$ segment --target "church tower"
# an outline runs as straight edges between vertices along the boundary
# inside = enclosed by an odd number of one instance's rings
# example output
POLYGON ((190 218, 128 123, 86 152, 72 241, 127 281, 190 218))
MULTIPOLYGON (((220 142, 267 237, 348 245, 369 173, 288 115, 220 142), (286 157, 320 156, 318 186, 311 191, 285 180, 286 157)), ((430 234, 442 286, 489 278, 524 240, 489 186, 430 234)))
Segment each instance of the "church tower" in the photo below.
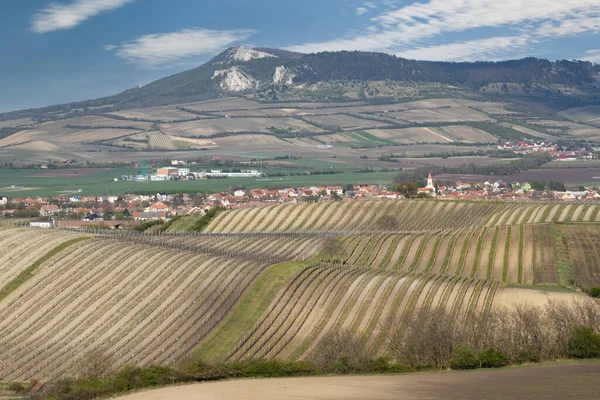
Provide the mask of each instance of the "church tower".
POLYGON ((430 172, 427 179, 427 183, 426 187, 427 189, 431 189, 435 190, 431 173, 430 172))

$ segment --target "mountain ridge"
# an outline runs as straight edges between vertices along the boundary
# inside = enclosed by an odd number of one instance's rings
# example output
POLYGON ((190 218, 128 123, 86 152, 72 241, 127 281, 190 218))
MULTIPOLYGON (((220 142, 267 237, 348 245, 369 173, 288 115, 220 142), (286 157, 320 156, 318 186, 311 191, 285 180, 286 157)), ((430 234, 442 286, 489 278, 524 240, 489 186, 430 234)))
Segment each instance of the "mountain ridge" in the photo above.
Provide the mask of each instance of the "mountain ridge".
MULTIPOLYGON (((337 82, 362 83, 376 81, 404 82, 417 85, 431 83, 459 87, 478 96, 512 96, 550 104, 554 108, 561 108, 560 103, 593 104, 600 102, 600 65, 585 61, 552 61, 530 57, 525 59, 493 62, 439 62, 410 60, 383 53, 348 51, 302 54, 279 49, 259 48, 252 49, 238 46, 226 50, 199 67, 159 79, 144 86, 132 88, 111 96, 91 100, 0 114, 0 120, 5 120, 30 116, 43 118, 53 114, 69 112, 75 109, 87 114, 86 108, 95 107, 94 113, 98 113, 137 107, 146 107, 205 100, 228 94, 257 94, 266 100, 279 100, 283 94, 293 91, 315 91, 315 85, 337 82)), ((339 90, 332 96, 337 100, 344 100, 339 90)), ((324 100, 332 100, 331 95, 324 100)))

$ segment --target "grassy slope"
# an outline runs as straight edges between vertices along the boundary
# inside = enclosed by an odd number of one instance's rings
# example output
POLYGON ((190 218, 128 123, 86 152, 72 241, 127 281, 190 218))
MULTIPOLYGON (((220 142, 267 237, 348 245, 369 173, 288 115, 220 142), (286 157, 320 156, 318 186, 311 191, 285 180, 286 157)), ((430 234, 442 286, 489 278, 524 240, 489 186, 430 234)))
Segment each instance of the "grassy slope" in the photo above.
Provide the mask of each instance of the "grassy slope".
POLYGON ((271 266, 263 272, 248 289, 225 318, 193 352, 191 358, 195 359, 218 360, 224 358, 244 337, 254 326, 287 281, 303 269, 305 264, 291 261, 271 266))
POLYGON ((4 299, 25 282, 34 274, 36 269, 42 265, 43 263, 70 246, 82 241, 91 239, 88 237, 79 237, 81 238, 76 238, 63 243, 52 250, 39 259, 22 272, 14 279, 8 283, 5 287, 0 290, 0 301, 4 299))
POLYGON ((196 222, 202 218, 200 215, 191 215, 180 219, 171 225, 167 231, 171 233, 178 233, 191 231, 194 226, 196 222))

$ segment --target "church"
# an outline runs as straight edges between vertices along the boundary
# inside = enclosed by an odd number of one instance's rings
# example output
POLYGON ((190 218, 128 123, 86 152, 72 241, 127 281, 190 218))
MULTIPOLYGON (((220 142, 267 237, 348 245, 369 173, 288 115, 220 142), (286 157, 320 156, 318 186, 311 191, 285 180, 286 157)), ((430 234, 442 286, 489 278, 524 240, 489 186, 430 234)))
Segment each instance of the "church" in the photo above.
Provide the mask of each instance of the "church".
POLYGON ((436 195, 436 191, 435 187, 433 183, 433 179, 431 173, 429 173, 426 183, 427 183, 425 187, 424 188, 420 188, 418 189, 418 193, 424 193, 430 196, 435 197, 436 195))

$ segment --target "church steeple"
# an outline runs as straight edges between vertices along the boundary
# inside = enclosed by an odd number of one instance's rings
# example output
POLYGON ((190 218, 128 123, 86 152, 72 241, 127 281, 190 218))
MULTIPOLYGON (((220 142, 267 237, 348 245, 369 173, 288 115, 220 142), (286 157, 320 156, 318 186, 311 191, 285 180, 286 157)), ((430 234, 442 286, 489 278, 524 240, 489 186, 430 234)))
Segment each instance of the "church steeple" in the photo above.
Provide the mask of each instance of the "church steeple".
POLYGON ((434 189, 435 188, 433 183, 433 179, 431 174, 430 172, 427 179, 427 183, 426 188, 434 189))

